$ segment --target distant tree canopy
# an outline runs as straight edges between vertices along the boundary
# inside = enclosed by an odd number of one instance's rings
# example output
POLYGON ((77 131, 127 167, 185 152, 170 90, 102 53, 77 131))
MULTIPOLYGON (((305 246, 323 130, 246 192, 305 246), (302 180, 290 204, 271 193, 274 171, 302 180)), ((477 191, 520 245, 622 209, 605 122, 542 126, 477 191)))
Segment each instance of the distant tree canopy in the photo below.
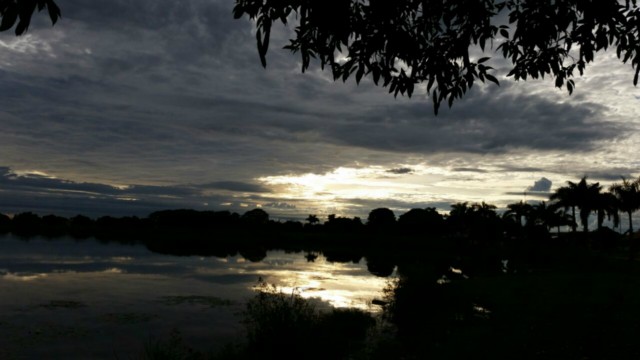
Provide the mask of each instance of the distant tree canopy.
POLYGON ((640 11, 635 0, 577 0, 555 1, 521 0, 496 1, 492 0, 439 1, 423 0, 325 0, 321 1, 299 0, 236 0, 234 18, 246 16, 256 21, 257 48, 262 65, 266 67, 266 57, 273 23, 295 21, 295 34, 285 48, 301 55, 303 72, 310 67, 311 59, 316 59, 322 68, 329 67, 335 80, 354 77, 358 84, 364 76, 370 76, 375 84, 387 87, 391 93, 411 96, 417 84, 424 83, 433 99, 435 113, 444 100, 451 106, 454 100, 461 98, 476 80, 498 82, 489 72, 493 69, 488 64, 489 57, 474 58, 472 48, 494 49, 513 64, 508 75, 518 80, 548 76, 555 78, 555 87, 566 87, 570 94, 575 86, 572 78, 576 70, 582 75, 587 64, 593 61, 596 51, 615 48, 617 57, 625 63, 630 62, 635 71, 633 82, 637 84, 640 67, 640 11))
POLYGON ((394 215, 393 211, 387 208, 377 208, 370 211, 367 223, 370 227, 378 229, 387 229, 393 226, 396 222, 395 213, 394 215))
POLYGON ((244 213, 241 217, 242 220, 249 224, 254 225, 263 225, 269 222, 269 214, 261 208, 255 208, 257 209, 250 210, 244 213))
POLYGON ((59 8, 53 0, 0 0, 0 15, 2 19, 0 22, 0 31, 5 31, 15 27, 14 31, 16 35, 22 35, 27 31, 33 14, 36 10, 41 11, 46 8, 49 16, 54 25, 61 16, 61 12, 59 8))

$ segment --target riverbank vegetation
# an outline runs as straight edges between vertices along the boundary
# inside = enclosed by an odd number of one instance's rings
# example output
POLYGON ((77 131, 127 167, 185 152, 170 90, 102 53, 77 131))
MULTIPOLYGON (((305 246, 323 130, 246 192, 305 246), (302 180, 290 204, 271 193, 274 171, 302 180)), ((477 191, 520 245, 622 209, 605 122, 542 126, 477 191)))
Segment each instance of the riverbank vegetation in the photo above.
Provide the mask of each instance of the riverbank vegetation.
POLYGON ((41 235, 50 238, 69 236, 79 239, 94 237, 105 241, 144 242, 151 250, 182 255, 196 254, 225 256, 243 251, 247 253, 257 249, 328 250, 346 247, 359 250, 380 245, 384 247, 422 247, 441 240, 474 246, 507 245, 513 239, 537 239, 543 241, 552 237, 560 237, 575 241, 582 241, 584 245, 602 248, 614 248, 624 244, 634 254, 636 246, 633 237, 633 215, 640 207, 640 179, 632 180, 625 179, 606 190, 598 183, 589 183, 586 177, 577 182, 569 182, 551 194, 548 201, 511 203, 501 210, 490 204, 461 202, 452 204, 448 213, 431 208, 412 209, 398 216, 389 208, 378 208, 370 211, 367 219, 344 217, 332 214, 323 222, 314 214, 309 214, 305 221, 273 221, 267 212, 259 208, 240 214, 224 211, 168 210, 155 212, 144 218, 105 216, 95 219, 80 215, 69 218, 52 215, 41 216, 30 212, 16 214, 12 216, 0 215, 0 233, 12 233, 24 238, 41 235), (625 217, 628 227, 626 240, 616 235, 611 228, 620 228, 621 217, 625 217), (577 231, 580 223, 582 234, 577 231))

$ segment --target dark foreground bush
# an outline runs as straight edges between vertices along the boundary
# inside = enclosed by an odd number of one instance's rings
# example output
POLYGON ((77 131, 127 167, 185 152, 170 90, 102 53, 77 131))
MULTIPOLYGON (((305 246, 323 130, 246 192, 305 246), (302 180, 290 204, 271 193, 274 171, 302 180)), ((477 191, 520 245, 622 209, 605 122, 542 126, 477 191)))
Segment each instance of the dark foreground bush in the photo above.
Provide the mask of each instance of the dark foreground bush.
POLYGON ((173 332, 169 341, 152 341, 147 343, 142 358, 146 360, 169 360, 236 359, 240 360, 251 359, 352 359, 368 357, 367 343, 370 331, 376 324, 375 318, 368 313, 355 309, 335 309, 325 312, 318 311, 313 304, 296 293, 284 293, 272 285, 260 282, 255 296, 247 302, 243 320, 246 330, 246 341, 239 345, 230 344, 215 354, 203 354, 185 345, 177 332, 173 332))
POLYGON ((261 357, 277 359, 342 359, 352 357, 357 353, 361 352, 369 331, 376 323, 375 319, 369 314, 360 310, 352 309, 334 309, 328 312, 318 312, 310 301, 303 298, 295 293, 287 294, 279 291, 276 287, 261 283, 259 287, 259 293, 248 302, 245 314, 245 323, 247 330, 247 350, 249 354, 261 354, 261 357))

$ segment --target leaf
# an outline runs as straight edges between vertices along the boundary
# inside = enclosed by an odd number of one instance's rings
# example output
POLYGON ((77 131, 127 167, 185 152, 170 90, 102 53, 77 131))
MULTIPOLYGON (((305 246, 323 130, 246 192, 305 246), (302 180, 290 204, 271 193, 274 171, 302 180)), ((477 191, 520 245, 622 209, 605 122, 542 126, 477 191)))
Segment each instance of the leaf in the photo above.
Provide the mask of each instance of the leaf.
POLYGON ((356 83, 359 84, 364 74, 364 66, 360 66, 362 65, 358 66, 358 69, 356 73, 356 83))
POLYGON ((501 29, 500 32, 500 34, 504 37, 508 39, 509 38, 509 34, 507 30, 505 29, 501 29))
POLYGON ((0 31, 5 31, 9 29, 14 25, 16 21, 18 16, 17 9, 15 5, 14 5, 10 7, 9 7, 2 17, 2 20, 0 24, 0 31))
POLYGON ((485 62, 491 58, 489 57, 482 57, 484 58, 480 58, 477 62, 479 64, 481 64, 485 62))
POLYGON ((260 29, 256 30, 256 34, 258 45, 258 50, 260 59, 262 66, 266 68, 266 56, 268 49, 269 45, 270 33, 270 28, 271 24, 268 19, 263 25, 262 30, 263 36, 262 38, 260 29))
POLYGON ((15 33, 16 35, 20 35, 24 34, 27 30, 29 26, 30 22, 30 18, 28 18, 23 20, 21 19, 18 23, 18 24, 15 29, 15 33))
POLYGON ((498 80, 492 75, 488 74, 485 74, 485 78, 490 81, 496 84, 496 85, 500 85, 498 80))
POLYGON ((61 11, 59 7, 51 0, 47 1, 47 8, 49 15, 50 18, 52 22, 52 25, 55 25, 57 21, 61 16, 61 11))

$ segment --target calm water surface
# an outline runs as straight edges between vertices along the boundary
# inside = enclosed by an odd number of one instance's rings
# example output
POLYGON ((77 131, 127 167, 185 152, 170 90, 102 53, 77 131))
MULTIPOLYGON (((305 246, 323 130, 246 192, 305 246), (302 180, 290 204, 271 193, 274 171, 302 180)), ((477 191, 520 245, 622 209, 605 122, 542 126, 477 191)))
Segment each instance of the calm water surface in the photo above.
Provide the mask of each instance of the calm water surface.
POLYGON ((166 338, 173 328, 179 330, 187 344, 201 350, 215 349, 227 342, 242 337, 241 313, 259 278, 276 285, 288 293, 295 291, 305 297, 318 299, 320 307, 355 307, 376 312, 370 300, 380 297, 388 279, 373 276, 368 272, 364 258, 358 263, 333 263, 320 256, 312 263, 306 260, 303 253, 291 254, 274 250, 261 262, 251 262, 239 256, 223 258, 211 257, 181 257, 152 253, 142 245, 105 244, 90 240, 80 242, 70 239, 48 240, 36 237, 26 241, 7 236, 0 238, 0 359, 39 359, 134 358, 142 353, 145 342, 159 338, 166 338))

